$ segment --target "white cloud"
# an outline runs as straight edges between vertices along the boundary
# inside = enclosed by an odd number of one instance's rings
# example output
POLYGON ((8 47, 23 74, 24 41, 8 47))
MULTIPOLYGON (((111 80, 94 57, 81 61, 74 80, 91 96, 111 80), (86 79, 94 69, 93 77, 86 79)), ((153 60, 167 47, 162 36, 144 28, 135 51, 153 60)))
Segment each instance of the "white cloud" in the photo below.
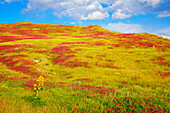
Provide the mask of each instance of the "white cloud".
POLYGON ((6 0, 4 1, 9 3, 12 2, 21 1, 23 0, 6 0))
POLYGON ((170 28, 165 28, 167 29, 160 29, 155 31, 155 34, 162 36, 166 38, 169 38, 170 40, 170 28))
POLYGON ((104 13, 98 11, 88 14, 88 16, 86 17, 82 17, 82 20, 101 20, 106 18, 110 16, 109 15, 107 12, 104 13))
POLYGON ((76 24, 76 22, 70 22, 70 24, 76 24))
POLYGON ((170 12, 166 11, 163 12, 157 15, 158 18, 161 18, 170 16, 170 12))
POLYGON ((110 23, 106 26, 103 27, 105 28, 112 31, 120 32, 127 33, 131 33, 144 32, 144 31, 142 27, 142 25, 136 24, 132 24, 118 23, 110 23))
POLYGON ((98 1, 100 3, 106 4, 109 5, 113 4, 116 0, 95 0, 98 1))
MULTIPOLYGON (((129 18, 135 15, 145 14, 146 12, 158 14, 158 17, 165 17, 170 15, 167 13, 160 12, 156 12, 154 11, 157 6, 162 3, 166 1, 166 2, 169 0, 28 0, 27 8, 24 9, 23 12, 31 12, 29 11, 38 12, 49 10, 53 12, 51 13, 58 17, 67 16, 73 18, 71 19, 82 20, 97 20, 104 19, 108 17, 112 15, 113 20, 114 19, 124 19, 129 18), (100 4, 107 4, 107 7, 104 7, 100 4), (108 13, 111 13, 112 11, 112 14, 111 15, 108 13), (96 16, 98 17, 93 17, 96 16)), ((19 0, 4 0, 7 2, 17 1, 19 0)))
MULTIPOLYGON (((84 20, 89 19, 93 20, 95 18, 92 16, 96 15, 99 17, 95 19, 105 19, 103 14, 103 11, 105 15, 106 14, 104 10, 104 9, 100 3, 95 0, 96 1, 90 0, 57 0, 29 0, 29 3, 27 4, 27 8, 22 11, 24 12, 33 11, 37 10, 35 11, 50 10, 48 9, 52 10, 52 11, 54 15, 59 17, 66 16, 72 17, 73 19, 80 20, 84 20), (102 13, 99 13, 100 12, 102 13)), ((105 17, 108 17, 108 12, 107 15, 105 17)))
POLYGON ((157 33, 164 34, 169 34, 170 36, 170 28, 165 28, 167 29, 161 29, 156 31, 157 33))
POLYGON ((151 13, 155 13, 158 14, 154 11, 155 9, 159 4, 164 2, 166 0, 114 0, 114 4, 113 2, 112 4, 109 8, 109 12, 110 10, 114 10, 114 11, 112 15, 113 19, 121 19, 130 18, 132 16, 136 15, 145 14, 147 12, 151 13))
POLYGON ((129 18, 133 15, 129 14, 122 13, 122 10, 120 9, 118 10, 114 13, 112 14, 112 18, 115 19, 122 19, 129 18))
POLYGON ((152 5, 150 6, 155 6, 163 1, 164 0, 138 0, 142 2, 147 2, 147 3, 152 5))
POLYGON ((101 5, 100 6, 100 2, 99 4, 97 1, 93 3, 88 5, 86 8, 88 10, 94 10, 98 8, 101 10, 103 9, 101 5))

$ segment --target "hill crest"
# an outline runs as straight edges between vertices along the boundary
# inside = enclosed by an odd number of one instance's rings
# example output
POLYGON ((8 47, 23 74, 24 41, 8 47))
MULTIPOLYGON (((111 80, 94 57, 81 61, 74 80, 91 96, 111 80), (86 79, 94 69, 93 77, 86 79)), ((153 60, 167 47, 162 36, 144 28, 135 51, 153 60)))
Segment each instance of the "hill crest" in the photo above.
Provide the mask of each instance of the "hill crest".
POLYGON ((96 25, 83 26, 39 24, 33 23, 24 23, 18 23, 0 24, 0 99, 1 103, 0 104, 2 112, 57 112, 63 112, 67 113, 74 112, 136 112, 169 112, 169 96, 170 64, 170 44, 168 39, 153 34, 143 33, 123 33, 113 32, 96 25), (35 84, 40 84, 39 77, 44 78, 44 86, 40 89, 35 84), (35 92, 32 90, 39 91, 39 96, 35 100, 35 92))

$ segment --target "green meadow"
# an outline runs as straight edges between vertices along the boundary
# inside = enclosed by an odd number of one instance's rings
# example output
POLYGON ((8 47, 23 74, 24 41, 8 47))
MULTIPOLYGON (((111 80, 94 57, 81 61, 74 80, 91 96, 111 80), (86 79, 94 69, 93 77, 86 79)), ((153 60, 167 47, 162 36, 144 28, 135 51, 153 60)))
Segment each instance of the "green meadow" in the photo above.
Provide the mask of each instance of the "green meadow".
POLYGON ((145 112, 152 113, 166 113, 170 112, 170 52, 170 40, 153 34, 143 33, 122 33, 109 31, 97 25, 83 26, 62 25, 44 24, 28 23, 25 22, 21 23, 0 24, 0 112, 3 113, 116 113, 141 113, 145 112), (41 76, 44 80, 40 83, 39 79, 41 76))

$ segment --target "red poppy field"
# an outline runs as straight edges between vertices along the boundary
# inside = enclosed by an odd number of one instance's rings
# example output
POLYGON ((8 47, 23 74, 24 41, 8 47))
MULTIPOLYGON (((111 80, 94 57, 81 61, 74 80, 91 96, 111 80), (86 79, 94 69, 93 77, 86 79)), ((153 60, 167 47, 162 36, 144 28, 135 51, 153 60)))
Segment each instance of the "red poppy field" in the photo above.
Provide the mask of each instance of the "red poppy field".
POLYGON ((42 24, 25 22, 19 23, 0 24, 0 112, 5 113, 145 113, 166 113, 170 112, 170 88, 170 40, 153 34, 143 33, 120 33, 107 30, 97 25, 82 26, 64 25, 42 24), (41 84, 40 83, 40 78, 42 79, 41 84))

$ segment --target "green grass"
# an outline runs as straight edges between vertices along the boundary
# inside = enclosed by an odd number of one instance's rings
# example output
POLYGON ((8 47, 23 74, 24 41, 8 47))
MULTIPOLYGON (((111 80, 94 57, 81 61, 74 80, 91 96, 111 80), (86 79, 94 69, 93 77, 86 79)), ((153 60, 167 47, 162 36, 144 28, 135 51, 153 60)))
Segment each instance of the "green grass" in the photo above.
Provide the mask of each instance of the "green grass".
POLYGON ((10 29, 14 27, 18 27, 17 31, 13 30, 1 31, 0 36, 17 36, 22 37, 22 39, 16 40, 8 40, 0 37, 0 64, 0 112, 7 113, 11 112, 24 113, 36 113, 40 112, 49 113, 73 113, 71 112, 80 113, 84 112, 87 113, 120 112, 142 112, 146 111, 151 112, 169 112, 170 105, 169 102, 170 90, 169 75, 170 71, 169 64, 170 60, 169 47, 170 45, 169 40, 155 35, 144 33, 132 34, 131 35, 113 32, 104 29, 99 26, 94 25, 85 27, 81 26, 52 25, 29 23, 14 23, 12 24, 1 24, 0 26, 4 28, 10 29), (41 91, 39 91, 39 95, 37 99, 33 98, 36 94, 33 90, 33 84, 37 82, 37 77, 41 75, 45 78, 45 85, 41 91), (41 35, 52 39, 37 39, 37 35, 41 35), (23 57, 18 55, 27 55, 27 57, 23 57), (22 34, 21 30, 25 30, 26 31, 22 34), (35 35, 29 36, 30 33, 35 35), (26 38, 34 38, 32 39, 24 39, 26 38), (70 54, 73 57, 69 57, 70 54), (67 36, 63 34, 68 34, 67 36))

